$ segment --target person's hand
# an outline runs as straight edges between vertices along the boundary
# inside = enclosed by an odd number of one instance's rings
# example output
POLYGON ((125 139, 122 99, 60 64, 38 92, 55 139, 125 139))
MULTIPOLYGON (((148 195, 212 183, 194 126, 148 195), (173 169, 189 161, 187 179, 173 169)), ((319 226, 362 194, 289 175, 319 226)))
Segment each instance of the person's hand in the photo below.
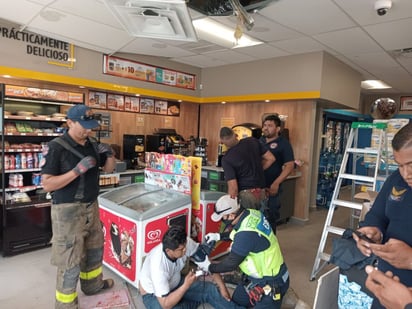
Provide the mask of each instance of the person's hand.
POLYGON ((97 147, 97 149, 99 154, 106 154, 107 157, 112 157, 114 154, 114 150, 108 144, 104 143, 99 143, 97 147))
MULTIPOLYGON (((373 227, 367 226, 368 227, 363 227, 358 229, 358 231, 364 234, 368 237, 370 238, 377 243, 381 243, 382 239, 382 235, 380 231, 377 227, 373 227)), ((371 243, 368 242, 359 238, 354 232, 352 236, 355 241, 356 241, 358 249, 362 252, 362 254, 369 257, 372 253, 372 251, 370 247, 371 243)))
POLYGON ((192 270, 193 271, 189 271, 186 276, 185 275, 183 286, 184 284, 187 288, 191 286, 196 280, 197 279, 194 271, 192 270))
POLYGON ((412 270, 412 247, 406 243, 397 239, 391 238, 384 244, 371 244, 370 248, 374 254, 389 263, 396 268, 412 270))
POLYGON ((209 233, 205 235, 205 239, 208 244, 213 241, 217 241, 216 242, 220 240, 220 234, 218 233, 209 233))
POLYGON ((278 184, 274 182, 273 182, 269 188, 268 191, 269 195, 272 196, 276 195, 279 191, 279 184, 278 184))
POLYGON ((81 175, 85 173, 91 168, 93 168, 96 164, 96 159, 91 156, 86 156, 80 161, 78 163, 73 169, 73 170, 77 175, 81 175))
POLYGON ((395 276, 390 272, 385 273, 385 274, 369 265, 365 269, 366 273, 369 273, 365 283, 367 288, 378 298, 380 302, 385 308, 398 309, 404 309, 407 304, 412 303, 412 288, 407 288, 406 286, 399 282, 399 278, 395 276))
POLYGON ((206 259, 201 262, 196 262, 195 260, 196 265, 202 270, 205 272, 208 272, 209 270, 209 265, 212 263, 208 260, 210 259, 206 256, 205 258, 206 259))

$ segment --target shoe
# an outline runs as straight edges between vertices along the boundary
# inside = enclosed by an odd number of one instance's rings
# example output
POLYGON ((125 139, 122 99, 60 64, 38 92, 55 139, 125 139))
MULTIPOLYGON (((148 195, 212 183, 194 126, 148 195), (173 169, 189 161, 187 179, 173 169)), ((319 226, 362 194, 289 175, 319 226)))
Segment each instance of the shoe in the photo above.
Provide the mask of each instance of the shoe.
POLYGON ((102 282, 104 283, 102 289, 101 287, 101 291, 111 289, 114 285, 114 280, 110 278, 108 279, 106 279, 102 282))
POLYGON ((99 290, 92 292, 88 292, 83 290, 83 293, 88 296, 98 294, 104 291, 111 289, 114 285, 114 280, 109 278, 110 279, 107 279, 103 280, 103 286, 99 290))

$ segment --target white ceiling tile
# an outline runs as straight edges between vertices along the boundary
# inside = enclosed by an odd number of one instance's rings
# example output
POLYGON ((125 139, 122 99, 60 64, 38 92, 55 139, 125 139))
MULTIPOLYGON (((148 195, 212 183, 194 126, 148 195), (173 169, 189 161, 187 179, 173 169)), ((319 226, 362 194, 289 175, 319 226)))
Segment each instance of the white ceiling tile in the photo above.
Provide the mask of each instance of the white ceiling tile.
POLYGON ((368 53, 380 51, 383 49, 360 28, 349 28, 351 29, 340 30, 327 33, 320 34, 312 36, 317 40, 326 46, 340 53, 345 54, 351 54, 368 53))
POLYGON ((386 70, 391 69, 395 67, 398 67, 398 63, 391 57, 387 53, 383 52, 379 52, 377 53, 365 53, 356 55, 348 56, 349 59, 358 65, 371 72, 375 74, 382 73, 386 70))
POLYGON ((365 26, 365 30, 386 50, 392 50, 412 47, 412 36, 411 31, 405 33, 404 29, 412 29, 412 18, 405 19, 373 25, 365 26))
POLYGON ((214 67, 228 64, 218 59, 208 57, 204 55, 196 55, 198 56, 193 56, 178 58, 172 58, 171 60, 182 63, 195 66, 202 68, 210 67, 214 67))
POLYGON ((136 38, 120 50, 123 52, 141 54, 150 54, 151 56, 168 57, 175 57, 190 56, 195 55, 195 53, 185 50, 175 46, 169 45, 164 41, 142 38, 136 38))
POLYGON ((270 42, 268 44, 276 47, 280 49, 288 52, 294 54, 305 53, 324 50, 326 49, 326 47, 315 40, 309 37, 301 37, 295 39, 270 42))
POLYGON ((31 2, 22 0, 16 1, 6 1, 2 0, 4 1, 0 1, 0 18, 20 24, 25 24, 29 22, 41 10, 42 6, 31 2), (24 9, 21 8, 24 7, 24 9))
POLYGON ((220 60, 228 64, 246 62, 250 61, 257 60, 257 59, 251 56, 237 52, 237 49, 233 49, 231 50, 212 52, 204 55, 209 58, 211 58, 216 60, 220 60))
POLYGON ((63 37, 69 42, 77 41, 78 42, 84 42, 91 45, 106 47, 116 50, 129 42, 131 38, 127 33, 119 29, 115 28, 79 17, 74 15, 67 15, 65 12, 49 9, 62 15, 60 21, 56 22, 49 21, 41 17, 37 17, 29 24, 35 29, 49 29, 60 34, 63 37))
POLYGON ((236 49, 237 52, 249 55, 253 57, 255 59, 265 59, 288 55, 289 53, 283 50, 281 50, 269 44, 260 44, 260 45, 249 47, 247 47, 236 49))
POLYGON ((355 25, 351 19, 335 5, 333 1, 327 0, 312 0, 308 1, 296 0, 287 0, 277 2, 261 10, 260 14, 294 30, 310 35, 351 27, 355 25))

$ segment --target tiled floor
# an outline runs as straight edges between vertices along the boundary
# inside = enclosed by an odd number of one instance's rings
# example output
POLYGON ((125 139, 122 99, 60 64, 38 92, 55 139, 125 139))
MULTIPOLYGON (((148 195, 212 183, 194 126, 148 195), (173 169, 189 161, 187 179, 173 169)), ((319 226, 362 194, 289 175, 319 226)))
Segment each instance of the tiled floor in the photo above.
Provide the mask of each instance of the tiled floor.
MULTIPOLYGON (((50 264, 50 247, 10 257, 0 257, 0 309, 25 309, 30 308, 48 309, 54 307, 55 267, 50 264)), ((317 209, 310 212, 310 220, 304 225, 292 222, 279 226, 278 236, 284 256, 290 272, 292 289, 302 301, 312 307, 316 289, 317 282, 309 280, 327 211, 317 209)), ((128 284, 118 276, 105 267, 104 272, 105 277, 111 277, 115 279, 115 289, 127 289, 131 298, 130 309, 144 309, 143 304, 136 288, 128 284)), ((343 217, 348 216, 341 210, 337 210, 342 212, 343 217)), ((86 297, 79 291, 79 297, 86 297)))

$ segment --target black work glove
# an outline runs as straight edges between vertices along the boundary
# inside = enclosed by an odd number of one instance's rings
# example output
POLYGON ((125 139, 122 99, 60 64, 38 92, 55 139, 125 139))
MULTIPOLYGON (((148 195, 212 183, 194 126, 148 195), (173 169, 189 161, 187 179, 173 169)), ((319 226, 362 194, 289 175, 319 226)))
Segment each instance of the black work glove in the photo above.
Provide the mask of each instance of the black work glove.
POLYGON ((91 168, 92 168, 96 165, 96 161, 94 157, 90 156, 87 156, 78 162, 78 163, 74 169, 73 167, 73 171, 78 175, 81 175, 85 173, 91 168))
POLYGON ((108 144, 104 143, 99 143, 97 149, 99 154, 106 154, 107 157, 112 157, 114 154, 114 150, 108 144))

